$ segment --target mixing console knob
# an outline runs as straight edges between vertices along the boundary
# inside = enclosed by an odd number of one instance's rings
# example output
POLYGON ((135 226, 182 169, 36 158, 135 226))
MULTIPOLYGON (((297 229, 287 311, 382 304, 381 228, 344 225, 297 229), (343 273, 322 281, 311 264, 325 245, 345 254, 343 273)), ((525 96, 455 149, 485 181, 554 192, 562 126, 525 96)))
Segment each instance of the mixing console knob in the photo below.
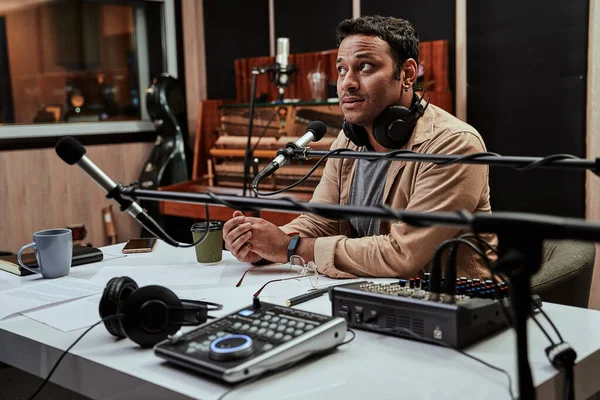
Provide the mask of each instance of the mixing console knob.
POLYGON ((246 357, 254 352, 254 345, 253 341, 249 336, 242 334, 233 334, 231 335, 223 336, 216 339, 210 344, 210 358, 217 360, 232 360, 246 357))
POLYGON ((406 285, 406 280, 402 279, 399 280, 399 284, 401 287, 405 287, 406 285))
POLYGON ((410 278, 409 281, 409 287, 413 289, 415 288, 415 280, 414 278, 410 278))

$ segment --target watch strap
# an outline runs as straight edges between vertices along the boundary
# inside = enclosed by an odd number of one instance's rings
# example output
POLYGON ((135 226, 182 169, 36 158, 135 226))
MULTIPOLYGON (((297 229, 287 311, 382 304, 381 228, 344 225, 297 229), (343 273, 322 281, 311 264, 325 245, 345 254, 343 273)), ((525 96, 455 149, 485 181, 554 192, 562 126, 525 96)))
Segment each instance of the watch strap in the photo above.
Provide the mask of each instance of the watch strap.
POLYGON ((295 255, 300 242, 301 238, 299 234, 294 234, 291 238, 291 239, 288 245, 288 251, 287 255, 288 257, 288 261, 294 255, 295 255))

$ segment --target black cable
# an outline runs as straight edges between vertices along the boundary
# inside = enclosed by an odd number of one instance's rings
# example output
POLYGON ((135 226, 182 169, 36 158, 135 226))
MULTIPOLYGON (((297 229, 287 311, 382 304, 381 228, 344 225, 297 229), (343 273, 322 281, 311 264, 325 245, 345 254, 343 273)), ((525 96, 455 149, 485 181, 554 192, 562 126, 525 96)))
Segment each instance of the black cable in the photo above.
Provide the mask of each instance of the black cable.
POLYGON ((311 169, 301 179, 294 183, 284 188, 275 191, 269 192, 259 192, 258 185, 252 188, 256 194, 260 196, 270 196, 278 194, 289 190, 297 186, 306 180, 310 176, 311 176, 318 167, 324 161, 329 157, 334 154, 339 154, 348 151, 355 151, 350 149, 344 148, 339 148, 330 151, 319 159, 311 169))
MULTIPOLYGON (((264 377, 270 373, 266 373, 264 374, 260 374, 253 377, 236 385, 219 396, 216 400, 223 400, 226 396, 230 394, 235 390, 239 389, 244 386, 248 386, 249 384, 254 382, 260 378, 264 377)), ((356 335, 355 332, 348 328, 346 332, 350 332, 353 335, 350 339, 340 343, 333 347, 316 353, 312 355, 314 357, 319 355, 328 353, 334 349, 351 342, 355 339, 356 335)), ((306 361, 306 357, 292 362, 279 367, 275 370, 269 372, 272 374, 276 374, 293 367, 298 364, 306 361)))
POLYGON ((196 241, 190 244, 179 242, 174 239, 165 231, 157 224, 156 225, 157 229, 160 234, 158 234, 137 218, 138 223, 149 232, 156 238, 160 239, 167 238, 171 243, 177 243, 176 247, 182 248, 186 248, 193 247, 203 242, 206 238, 209 231, 210 220, 209 211, 209 207, 208 203, 205 203, 206 223, 206 228, 202 236, 196 241))
POLYGON ((403 327, 394 327, 390 328, 378 328, 379 331, 390 331, 394 332, 400 331, 408 334, 420 341, 426 342, 430 344, 441 345, 454 350, 465 356, 470 358, 492 369, 502 373, 508 378, 508 389, 511 399, 515 400, 515 397, 512 388, 512 379, 509 373, 505 370, 499 367, 493 365, 479 358, 468 353, 461 349, 443 341, 439 341, 428 338, 417 334, 410 329, 403 327))
POLYGON ((574 375, 573 366, 574 365, 570 364, 565 366, 564 371, 565 369, 566 380, 567 384, 565 389, 566 391, 565 398, 568 400, 572 400, 575 398, 574 389, 574 375))
POLYGON ((550 155, 543 158, 537 161, 530 163, 526 163, 521 166, 513 167, 520 171, 524 171, 546 164, 551 163, 552 161, 568 159, 580 159, 574 155, 566 154, 553 154, 555 155, 550 155))
MULTIPOLYGON (((582 161, 584 163, 562 163, 575 168, 580 168, 589 169, 593 172, 598 175, 598 166, 600 159, 592 160, 583 159, 569 154, 555 154, 533 160, 529 159, 524 161, 524 157, 503 156, 497 153, 487 152, 474 153, 462 156, 458 156, 443 154, 429 154, 400 149, 387 152, 385 155, 375 155, 372 151, 373 157, 365 159, 372 161, 377 161, 393 158, 397 155, 402 154, 411 154, 417 156, 408 160, 413 161, 428 162, 442 166, 446 166, 459 163, 476 164, 496 166, 508 166, 520 171, 524 171, 554 163, 557 161, 570 160, 582 161), (489 157, 500 158, 499 162, 491 161, 487 164, 485 161, 477 162, 468 162, 475 161, 485 157, 489 157)), ((322 154, 322 151, 311 150, 308 154, 303 154, 303 156, 318 156, 322 154)), ((347 153, 358 153, 357 151, 349 149, 347 153)), ((346 158, 365 158, 352 155, 346 158)), ((298 150, 294 150, 294 155, 298 154, 298 150)), ((407 160, 405 158, 397 160, 407 160)))
POLYGON ((539 308, 539 310, 551 326, 558 337, 560 342, 563 343, 564 343, 564 341, 561 334, 559 332, 555 325, 548 316, 543 310, 542 308, 539 308))
POLYGON ((481 244, 497 255, 499 255, 499 252, 496 247, 493 246, 488 242, 482 238, 477 234, 469 233, 471 234, 464 234, 458 237, 460 238, 467 239, 471 238, 475 239, 481 244))
POLYGON ((65 350, 63 352, 54 365, 47 376, 42 383, 34 393, 30 396, 28 400, 33 400, 39 393, 49 381, 51 377, 57 368, 64 357, 89 331, 101 323, 107 320, 115 318, 120 318, 124 316, 121 314, 116 314, 104 318, 95 323, 88 328, 65 350))
POLYGON ((277 118, 278 112, 279 111, 275 111, 272 117, 263 129, 261 133, 258 137, 257 141, 253 147, 251 153, 252 154, 255 152, 261 140, 264 136, 265 135, 267 130, 270 126, 270 125, 274 120, 276 116, 277 118))

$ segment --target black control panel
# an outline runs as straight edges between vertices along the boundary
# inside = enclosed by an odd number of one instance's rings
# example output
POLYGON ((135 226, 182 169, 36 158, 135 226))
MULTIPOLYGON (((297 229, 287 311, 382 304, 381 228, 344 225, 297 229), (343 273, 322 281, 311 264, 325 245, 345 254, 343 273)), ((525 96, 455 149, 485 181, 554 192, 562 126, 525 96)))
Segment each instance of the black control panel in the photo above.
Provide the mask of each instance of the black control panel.
POLYGON ((230 382, 240 381, 303 358, 315 353, 335 347, 344 340, 347 325, 344 319, 289 308, 264 302, 257 307, 255 304, 208 323, 183 335, 177 335, 156 345, 154 351, 156 355, 169 361, 205 374, 230 382))
MULTIPOLYGON (((489 284, 464 284, 463 293, 472 293, 475 297, 465 294, 459 294, 448 299, 431 299, 430 294, 418 280, 412 280, 389 284, 380 284, 369 282, 331 288, 330 293, 332 308, 332 315, 344 318, 350 327, 427 342, 443 342, 458 348, 463 348, 487 337, 507 326, 501 307, 505 307, 507 303, 506 295, 508 288, 503 284, 497 284, 491 289, 489 284)), ((505 308, 504 312, 511 313, 505 308)))

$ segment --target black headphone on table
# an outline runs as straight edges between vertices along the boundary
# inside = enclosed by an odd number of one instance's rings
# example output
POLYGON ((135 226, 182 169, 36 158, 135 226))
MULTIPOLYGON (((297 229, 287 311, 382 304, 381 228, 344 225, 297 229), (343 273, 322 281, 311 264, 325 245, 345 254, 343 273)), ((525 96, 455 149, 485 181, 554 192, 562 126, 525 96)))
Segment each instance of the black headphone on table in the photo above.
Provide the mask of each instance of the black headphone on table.
POLYGON ((119 339, 127 337, 142 347, 148 348, 176 333, 183 326, 199 325, 207 321, 209 311, 222 310, 222 305, 210 302, 187 300, 180 300, 172 291, 165 287, 153 285, 146 286, 139 288, 136 282, 128 277, 115 277, 108 282, 104 290, 99 306, 99 313, 108 332, 119 339), (120 317, 104 319, 115 315, 123 315, 120 317))
MULTIPOLYGON (((424 106, 420 103, 425 94, 425 89, 422 87, 422 96, 414 101, 413 106, 409 109, 403 106, 393 105, 387 108, 374 120, 372 132, 374 137, 377 142, 386 148, 391 149, 399 149, 407 143, 411 136, 415 125, 417 121, 424 113, 429 104, 429 98, 424 106)), ((343 130, 347 138, 358 146, 365 146, 369 145, 368 134, 363 126, 351 124, 344 117, 343 130)))

